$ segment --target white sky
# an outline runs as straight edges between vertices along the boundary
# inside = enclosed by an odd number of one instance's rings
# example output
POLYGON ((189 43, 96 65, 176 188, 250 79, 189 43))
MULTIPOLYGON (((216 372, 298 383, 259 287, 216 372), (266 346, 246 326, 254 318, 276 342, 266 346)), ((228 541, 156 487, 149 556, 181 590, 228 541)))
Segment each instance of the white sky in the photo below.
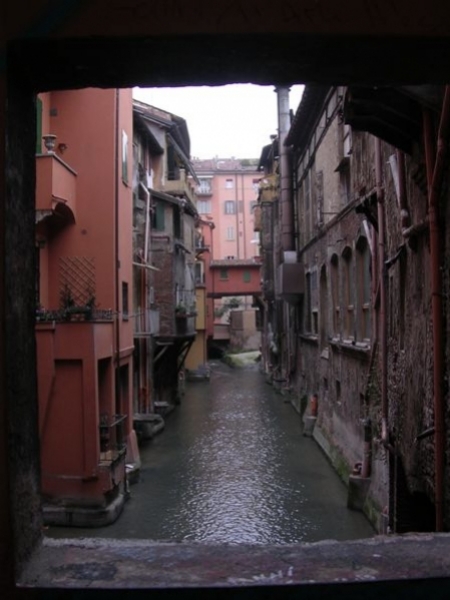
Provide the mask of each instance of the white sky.
MULTIPOLYGON (((259 86, 251 84, 235 84, 217 87, 151 88, 134 88, 133 96, 139 100, 182 117, 187 121, 191 143, 191 157, 206 159, 216 156, 223 158, 259 158, 262 147, 270 142, 270 135, 277 133, 277 109, 276 96, 273 86, 259 86)), ((295 112, 300 101, 304 86, 296 85, 291 88, 290 99, 290 107, 295 112)))

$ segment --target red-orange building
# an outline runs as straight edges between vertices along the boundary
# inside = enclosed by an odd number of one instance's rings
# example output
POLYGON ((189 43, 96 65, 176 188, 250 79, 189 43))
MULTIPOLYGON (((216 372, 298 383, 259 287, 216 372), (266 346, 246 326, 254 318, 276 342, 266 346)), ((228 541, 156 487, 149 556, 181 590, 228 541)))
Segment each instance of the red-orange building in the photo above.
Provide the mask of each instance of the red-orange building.
POLYGON ((39 422, 41 451, 41 477, 45 517, 48 523, 82 525, 106 524, 118 516, 124 503, 126 470, 139 468, 139 457, 132 421, 132 388, 133 332, 128 310, 132 305, 132 99, 131 90, 85 89, 41 94, 38 100, 38 130, 36 200, 36 242, 37 264, 36 289, 37 312, 36 335, 38 363, 39 422))

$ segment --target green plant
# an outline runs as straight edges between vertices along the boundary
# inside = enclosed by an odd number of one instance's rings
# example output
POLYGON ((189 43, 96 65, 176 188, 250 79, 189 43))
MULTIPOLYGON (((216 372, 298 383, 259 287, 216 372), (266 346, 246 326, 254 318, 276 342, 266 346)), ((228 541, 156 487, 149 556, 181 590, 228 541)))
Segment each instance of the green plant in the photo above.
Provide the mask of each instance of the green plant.
POLYGON ((71 290, 67 284, 66 283, 63 291, 61 295, 61 299, 63 308, 67 309, 72 307, 75 306, 75 301, 72 295, 72 294, 71 290))

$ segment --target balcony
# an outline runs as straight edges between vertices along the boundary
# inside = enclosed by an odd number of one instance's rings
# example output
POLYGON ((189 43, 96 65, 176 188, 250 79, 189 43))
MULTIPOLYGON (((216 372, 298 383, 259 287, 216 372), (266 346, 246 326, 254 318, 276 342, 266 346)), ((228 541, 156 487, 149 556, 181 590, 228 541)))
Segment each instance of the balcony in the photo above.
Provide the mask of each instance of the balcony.
POLYGON ((186 198, 195 206, 197 200, 196 195, 194 189, 191 184, 186 175, 186 171, 183 169, 179 169, 179 178, 175 179, 167 179, 162 187, 162 191, 166 193, 171 194, 177 196, 182 196, 186 198))
POLYGON ((175 312, 175 319, 176 329, 175 331, 176 335, 182 337, 195 335, 196 331, 196 312, 190 313, 183 313, 175 312))
POLYGON ((36 323, 48 324, 49 323, 80 322, 113 322, 113 311, 110 309, 96 309, 86 305, 82 306, 74 306, 67 308, 51 310, 47 310, 42 308, 36 308, 36 323))
POLYGON ((201 235, 197 235, 195 241, 195 249, 196 257, 207 251, 209 251, 210 247, 210 246, 205 243, 205 237, 201 235))
POLYGON ((153 335, 158 335, 160 330, 160 312, 156 309, 145 309, 136 313, 134 317, 134 337, 138 338, 143 337, 149 337, 153 335))
POLYGON ((201 184, 196 187, 196 192, 197 196, 211 196, 213 192, 212 187, 212 179, 200 179, 200 183, 201 184))
POLYGON ((114 415, 102 414, 100 417, 99 429, 100 437, 100 466, 109 466, 125 456, 126 450, 126 446, 125 423, 127 416, 120 414, 114 415))
POLYGON ((36 221, 38 222, 44 218, 56 215, 67 223, 74 223, 76 220, 76 187, 77 173, 55 154, 51 152, 46 154, 36 156, 36 221))

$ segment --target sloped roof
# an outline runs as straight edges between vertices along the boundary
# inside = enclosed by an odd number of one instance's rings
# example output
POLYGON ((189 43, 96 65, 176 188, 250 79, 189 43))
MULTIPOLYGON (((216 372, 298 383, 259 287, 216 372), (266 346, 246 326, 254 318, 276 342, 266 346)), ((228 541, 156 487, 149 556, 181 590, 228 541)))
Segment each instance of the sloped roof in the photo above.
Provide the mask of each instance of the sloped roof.
POLYGON ((308 141, 319 117, 322 111, 324 103, 331 87, 322 85, 311 84, 305 86, 301 101, 296 112, 291 126, 284 143, 285 146, 293 146, 296 148, 301 149, 308 141))
POLYGON ((214 157, 210 159, 192 159, 192 162, 197 173, 203 172, 250 171, 257 171, 258 159, 254 158, 248 158, 240 159, 232 157, 230 158, 224 158, 214 157))

